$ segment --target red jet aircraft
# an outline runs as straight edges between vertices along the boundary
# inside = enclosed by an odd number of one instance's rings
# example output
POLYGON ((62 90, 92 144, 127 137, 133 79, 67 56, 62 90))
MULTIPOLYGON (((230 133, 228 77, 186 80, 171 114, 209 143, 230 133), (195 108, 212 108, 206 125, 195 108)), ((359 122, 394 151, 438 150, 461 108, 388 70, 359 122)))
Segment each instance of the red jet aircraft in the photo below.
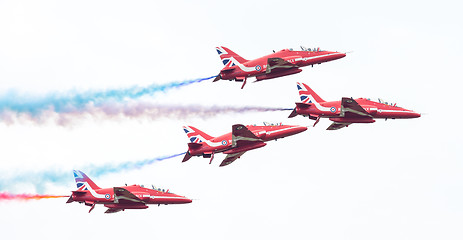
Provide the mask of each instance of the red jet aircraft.
POLYGON ((221 79, 230 81, 234 80, 238 82, 243 82, 241 89, 243 88, 248 77, 256 77, 256 82, 258 81, 280 77, 298 73, 302 71, 301 67, 318 64, 342 58, 347 55, 344 53, 320 50, 319 48, 315 49, 306 48, 301 46, 302 51, 294 51, 291 49, 284 49, 266 56, 252 60, 247 60, 241 57, 226 47, 215 47, 222 61, 225 66, 214 80, 214 82, 221 79))
POLYGON ((177 195, 160 189, 151 189, 138 185, 133 185, 120 187, 106 188, 100 188, 85 174, 78 170, 74 170, 74 176, 78 189, 72 192, 72 194, 66 203, 76 202, 83 203, 88 206, 91 206, 89 213, 93 210, 96 204, 104 204, 104 206, 109 208, 104 213, 113 213, 126 210, 124 209, 144 209, 148 208, 147 204, 179 204, 190 203, 193 201, 185 197, 177 195))
POLYGON ((328 118, 333 122, 326 130, 336 130, 348 126, 353 123, 371 123, 375 122, 374 118, 383 118, 387 120, 387 118, 395 119, 396 118, 416 118, 420 117, 420 114, 388 103, 383 101, 378 102, 370 101, 369 99, 361 98, 355 99, 343 97, 341 101, 326 102, 315 93, 308 85, 301 83, 297 83, 300 98, 302 102, 296 104, 296 106, 293 111, 289 116, 289 118, 299 115, 308 116, 310 119, 315 120, 314 127, 319 121, 321 117, 328 118))
POLYGON ((239 124, 232 125, 232 132, 218 137, 212 137, 192 126, 184 126, 184 130, 189 138, 188 148, 189 148, 182 162, 189 160, 193 156, 202 156, 205 158, 210 158, 210 164, 212 161, 215 153, 223 152, 227 155, 220 165, 221 167, 228 165, 243 155, 246 151, 262 147, 266 145, 266 141, 274 140, 296 134, 307 130, 307 127, 301 126, 295 126, 276 124, 266 124, 263 126, 250 125, 246 126, 239 124))

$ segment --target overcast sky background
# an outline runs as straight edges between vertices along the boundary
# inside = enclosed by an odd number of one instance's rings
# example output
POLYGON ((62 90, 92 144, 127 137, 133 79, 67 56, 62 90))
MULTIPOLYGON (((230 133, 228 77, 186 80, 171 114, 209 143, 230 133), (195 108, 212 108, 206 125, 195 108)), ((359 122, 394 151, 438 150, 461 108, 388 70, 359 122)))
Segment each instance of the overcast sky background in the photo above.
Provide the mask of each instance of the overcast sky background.
MULTIPOLYGON (((87 207, 77 203, 65 204, 66 199, 0 202, 0 229, 4 239, 21 239, 41 237, 52 239, 120 239, 124 238, 211 239, 463 239, 463 195, 462 132, 458 122, 463 116, 460 109, 462 70, 462 4, 456 1, 392 1, 382 2, 360 1, 237 1, 231 2, 209 1, 0 1, 0 96, 14 90, 26 96, 39 96, 52 92, 98 90, 167 83, 216 75, 223 66, 215 50, 215 46, 226 46, 245 58, 253 59, 284 48, 304 46, 351 53, 342 59, 306 68, 299 74, 246 85, 245 89, 240 90, 240 83, 206 81, 136 100, 163 105, 190 106, 256 106, 292 108, 298 99, 296 82, 308 83, 324 100, 339 100, 343 97, 379 97, 424 114, 420 119, 378 121, 373 124, 356 124, 338 131, 325 131, 331 122, 323 118, 318 125, 300 134, 270 143, 264 148, 248 152, 232 164, 223 168, 218 167, 224 156, 219 153, 210 166, 207 159, 193 158, 188 163, 181 163, 181 157, 160 161, 137 170, 127 170, 92 178, 100 187, 111 187, 130 183, 151 183, 196 200, 186 205, 152 206, 146 210, 133 210, 107 215, 103 206, 97 206, 90 215, 87 207)), ((69 173, 69 178, 62 182, 45 184, 43 194, 68 194, 76 188, 71 169, 87 171, 93 166, 154 158, 186 151, 188 140, 181 127, 187 123, 215 136, 228 132, 235 123, 251 124, 266 121, 311 126, 314 122, 301 116, 287 120, 289 112, 255 112, 209 116, 143 117, 79 117, 61 126, 54 117, 38 122, 22 117, 0 123, 0 175, 11 176, 24 172, 38 172, 50 169, 69 173)), ((32 184, 3 182, 4 191, 19 193, 38 193, 32 184)))

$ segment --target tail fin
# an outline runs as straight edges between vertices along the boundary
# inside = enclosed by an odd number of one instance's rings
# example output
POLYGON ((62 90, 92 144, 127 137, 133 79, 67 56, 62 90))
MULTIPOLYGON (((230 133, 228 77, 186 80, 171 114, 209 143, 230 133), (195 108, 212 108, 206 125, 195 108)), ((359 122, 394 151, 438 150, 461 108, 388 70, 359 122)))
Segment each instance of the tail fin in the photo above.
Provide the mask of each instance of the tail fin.
POLYGON ((321 102, 325 102, 322 98, 317 95, 309 86, 303 83, 297 83, 297 86, 299 93, 300 98, 303 103, 311 103, 315 102, 319 103, 321 102))
POLYGON ((239 63, 241 64, 248 61, 240 56, 229 49, 225 47, 221 46, 223 47, 216 47, 216 49, 222 61, 225 66, 225 68, 229 68, 239 63))
POLYGON ((213 137, 205 133, 194 127, 190 126, 184 126, 183 128, 185 132, 189 138, 191 143, 199 143, 204 142, 207 140, 211 140, 213 137))
POLYGON ((86 174, 79 170, 73 170, 75 179, 77 186, 78 190, 89 190, 88 187, 92 188, 94 190, 100 189, 86 174))

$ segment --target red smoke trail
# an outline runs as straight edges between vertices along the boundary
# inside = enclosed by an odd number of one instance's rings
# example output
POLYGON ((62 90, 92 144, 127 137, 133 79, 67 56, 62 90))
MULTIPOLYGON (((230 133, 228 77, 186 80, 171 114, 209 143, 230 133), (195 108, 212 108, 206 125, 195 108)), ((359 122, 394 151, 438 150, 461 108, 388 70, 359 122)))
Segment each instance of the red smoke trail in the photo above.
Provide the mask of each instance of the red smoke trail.
POLYGON ((5 200, 36 200, 54 198, 59 198, 70 197, 68 196, 60 195, 56 195, 36 194, 14 194, 6 192, 0 192, 0 201, 5 200))

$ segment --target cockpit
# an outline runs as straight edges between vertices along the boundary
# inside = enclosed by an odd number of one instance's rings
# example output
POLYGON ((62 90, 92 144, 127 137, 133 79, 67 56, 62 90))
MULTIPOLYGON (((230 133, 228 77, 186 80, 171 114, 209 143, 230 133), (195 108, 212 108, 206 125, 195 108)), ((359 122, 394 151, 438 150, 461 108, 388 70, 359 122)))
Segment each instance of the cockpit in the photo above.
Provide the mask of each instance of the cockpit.
POLYGON ((264 126, 281 126, 284 125, 280 122, 281 123, 273 123, 267 122, 263 122, 264 126))
POLYGON ((299 47, 303 50, 301 51, 316 52, 321 52, 326 50, 321 50, 319 47, 315 48, 307 48, 303 46, 301 46, 299 47))
MULTIPOLYGON (((301 51, 314 52, 321 52, 326 50, 321 50, 319 47, 315 48, 307 48, 303 46, 301 46, 299 47, 303 50, 301 51)), ((280 51, 296 51, 292 48, 287 48, 289 49, 284 49, 280 51)))
POLYGON ((400 107, 397 105, 398 104, 391 101, 386 101, 381 98, 377 98, 377 100, 371 99, 372 98, 367 98, 367 100, 376 102, 387 105, 395 107, 400 107))
POLYGON ((166 193, 173 193, 168 189, 166 190, 165 188, 161 188, 157 187, 152 184, 140 184, 142 185, 138 185, 143 188, 148 188, 158 191, 166 193))

